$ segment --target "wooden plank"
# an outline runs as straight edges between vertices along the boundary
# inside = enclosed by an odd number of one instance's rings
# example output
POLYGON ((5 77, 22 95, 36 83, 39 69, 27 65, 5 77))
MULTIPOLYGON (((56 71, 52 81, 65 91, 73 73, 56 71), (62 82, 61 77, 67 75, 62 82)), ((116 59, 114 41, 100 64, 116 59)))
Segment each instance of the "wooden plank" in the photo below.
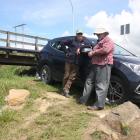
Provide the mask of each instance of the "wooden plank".
POLYGON ((41 51, 32 50, 19 48, 12 47, 8 47, 8 48, 4 46, 0 46, 0 51, 6 51, 4 52, 8 51, 12 51, 10 52, 15 51, 19 52, 23 53, 21 52, 26 53, 33 53, 31 54, 39 53, 41 51))
MULTIPOLYGON (((21 41, 9 40, 11 44, 12 43, 23 44, 25 45, 34 46, 36 45, 33 43, 25 42, 21 41)), ((0 38, 0 41, 3 42, 7 42, 7 39, 4 39, 0 38)), ((36 44, 40 47, 44 47, 45 45, 40 44, 36 44)))
POLYGON ((40 40, 48 41, 50 39, 41 37, 29 35, 18 33, 6 31, 2 30, 0 30, 0 33, 7 34, 7 32, 9 32, 10 35, 21 36, 21 37, 34 38, 32 39, 38 38, 40 40))
POLYGON ((11 65, 20 65, 29 66, 33 66, 37 65, 37 61, 35 57, 25 56, 10 55, 9 54, 8 59, 6 55, 7 54, 0 54, 0 64, 11 65))

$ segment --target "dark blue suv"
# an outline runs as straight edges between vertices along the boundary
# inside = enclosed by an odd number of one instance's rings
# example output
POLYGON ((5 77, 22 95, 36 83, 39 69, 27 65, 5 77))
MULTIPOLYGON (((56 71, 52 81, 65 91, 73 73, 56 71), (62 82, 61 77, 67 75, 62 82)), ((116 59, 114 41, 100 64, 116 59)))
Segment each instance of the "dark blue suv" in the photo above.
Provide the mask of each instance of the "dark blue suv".
MULTIPOLYGON (((108 92, 107 101, 107 102, 116 104, 121 103, 127 100, 130 100, 136 103, 140 102, 140 58, 137 57, 133 54, 120 46, 116 44, 115 46, 114 59, 114 64, 112 69, 111 80, 108 92)), ((69 36, 67 37, 63 37, 50 40, 46 46, 44 47, 40 53, 40 58, 38 66, 38 69, 41 77, 44 82, 48 84, 52 82, 53 81, 62 81, 63 75, 64 73, 65 55, 61 48, 60 42, 68 40, 74 38, 73 36, 69 36)), ((85 56, 84 62, 84 66, 80 67, 78 76, 77 77, 78 81, 80 79, 83 83, 89 71, 91 63, 90 62, 90 58, 89 58, 85 56)), ((91 45, 95 45, 96 44, 96 40, 95 39, 87 38, 87 40, 91 45)))

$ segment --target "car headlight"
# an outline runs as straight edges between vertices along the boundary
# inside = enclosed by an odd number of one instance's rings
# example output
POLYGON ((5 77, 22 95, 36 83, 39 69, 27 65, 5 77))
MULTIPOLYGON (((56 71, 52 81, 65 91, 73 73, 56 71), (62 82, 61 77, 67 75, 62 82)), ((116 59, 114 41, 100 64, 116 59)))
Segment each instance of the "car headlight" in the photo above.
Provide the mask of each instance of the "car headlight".
POLYGON ((140 75, 140 65, 138 64, 128 63, 124 62, 123 64, 130 68, 130 69, 138 75, 140 75))

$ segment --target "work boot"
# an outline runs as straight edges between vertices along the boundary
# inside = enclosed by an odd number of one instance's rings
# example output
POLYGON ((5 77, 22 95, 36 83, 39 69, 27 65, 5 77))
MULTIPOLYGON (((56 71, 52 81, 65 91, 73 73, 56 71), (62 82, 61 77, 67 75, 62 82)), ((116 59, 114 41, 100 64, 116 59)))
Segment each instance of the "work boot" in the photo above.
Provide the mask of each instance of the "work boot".
POLYGON ((88 106, 87 109, 90 110, 97 111, 105 109, 102 107, 92 106, 88 106))
POLYGON ((70 98, 70 97, 69 93, 65 93, 64 96, 68 98, 70 98))
POLYGON ((70 98, 70 97, 69 93, 63 90, 61 93, 61 95, 66 96, 64 97, 70 98))

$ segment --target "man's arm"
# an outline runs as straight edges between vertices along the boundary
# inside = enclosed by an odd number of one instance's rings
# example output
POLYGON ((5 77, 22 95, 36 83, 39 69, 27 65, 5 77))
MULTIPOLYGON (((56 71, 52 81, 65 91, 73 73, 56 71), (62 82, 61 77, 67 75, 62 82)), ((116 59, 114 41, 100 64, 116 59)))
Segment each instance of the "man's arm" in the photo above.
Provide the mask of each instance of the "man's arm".
POLYGON ((71 40, 67 40, 65 41, 61 41, 60 44, 62 47, 61 48, 63 52, 64 50, 64 53, 68 53, 69 49, 69 47, 71 44, 71 40))
MULTIPOLYGON (((103 55, 108 54, 111 50, 112 52, 114 44, 110 42, 106 43, 104 43, 102 47, 98 49, 98 47, 94 49, 93 48, 92 55, 103 55)), ((98 45, 99 45, 99 44, 98 43, 98 45)), ((90 55, 91 55, 91 54, 90 53, 90 55)))
POLYGON ((96 45, 91 44, 91 43, 85 36, 84 41, 84 45, 80 46, 77 50, 77 55, 79 55, 81 50, 84 48, 94 48, 92 47, 96 45))
POLYGON ((66 46, 68 46, 72 44, 72 41, 70 40, 64 40, 66 41, 61 41, 60 44, 64 46, 68 45, 66 46))

